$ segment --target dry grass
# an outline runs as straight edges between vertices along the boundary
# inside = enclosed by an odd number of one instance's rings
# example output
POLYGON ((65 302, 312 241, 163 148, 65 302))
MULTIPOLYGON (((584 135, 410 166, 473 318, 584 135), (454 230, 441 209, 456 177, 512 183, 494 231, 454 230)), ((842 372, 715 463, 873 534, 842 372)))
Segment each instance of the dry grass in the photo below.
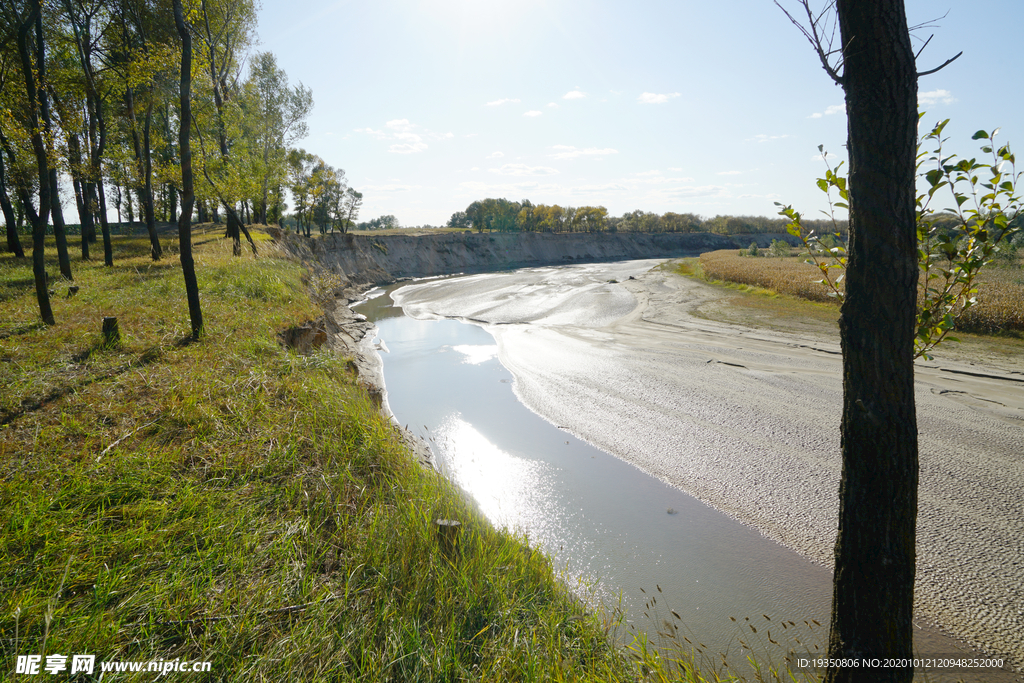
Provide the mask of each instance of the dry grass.
MULTIPOLYGON (((813 301, 838 303, 837 299, 828 296, 829 288, 817 282, 823 276, 817 268, 805 262, 803 257, 756 257, 740 256, 733 250, 720 250, 702 254, 699 261, 704 274, 708 279, 739 283, 797 296, 813 301)), ((992 264, 982 271, 978 284, 978 304, 966 311, 958 324, 958 329, 979 332, 1024 332, 1024 270, 1019 262, 1015 265, 992 264)))

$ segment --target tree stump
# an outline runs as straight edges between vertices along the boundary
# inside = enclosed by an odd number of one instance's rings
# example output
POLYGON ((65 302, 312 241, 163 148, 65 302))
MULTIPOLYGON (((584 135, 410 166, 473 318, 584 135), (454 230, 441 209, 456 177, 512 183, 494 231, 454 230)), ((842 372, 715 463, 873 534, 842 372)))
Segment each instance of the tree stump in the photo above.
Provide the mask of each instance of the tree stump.
POLYGON ((446 558, 451 559, 454 557, 458 549, 458 542, 461 528, 461 524, 458 520, 437 519, 436 521, 439 544, 443 554, 446 558))
POLYGON ((105 316, 102 319, 102 332, 105 345, 112 345, 118 343, 120 339, 117 317, 105 316))

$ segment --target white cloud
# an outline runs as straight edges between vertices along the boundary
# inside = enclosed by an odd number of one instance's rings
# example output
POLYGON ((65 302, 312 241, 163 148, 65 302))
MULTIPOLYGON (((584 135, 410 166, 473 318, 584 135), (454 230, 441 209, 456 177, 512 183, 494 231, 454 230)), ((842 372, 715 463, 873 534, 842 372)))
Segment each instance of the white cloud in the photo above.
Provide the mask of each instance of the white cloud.
POLYGON ((823 116, 820 112, 815 112, 817 113, 813 113, 809 116, 806 118, 811 118, 815 119, 820 118, 823 116))
POLYGON ((496 151, 485 157, 488 159, 499 158, 504 156, 504 154, 500 151, 496 151))
POLYGON ((641 172, 636 173, 633 175, 640 176, 657 176, 661 175, 661 171, 657 170, 649 170, 651 171, 641 172))
POLYGON ((541 116, 543 112, 536 110, 532 110, 524 113, 523 115, 528 117, 532 117, 541 116))
POLYGON ((684 169, 676 167, 675 167, 669 167, 667 170, 675 172, 680 172, 684 169))
POLYGON ((736 170, 730 170, 732 171, 728 171, 718 172, 717 175, 738 175, 742 173, 742 171, 736 170))
POLYGON ((454 138, 454 134, 450 132, 444 133, 438 133, 424 129, 406 119, 394 119, 385 123, 384 129, 376 130, 369 128, 356 129, 356 132, 367 134, 378 140, 389 140, 394 142, 389 148, 388 152, 400 154, 410 154, 424 151, 429 148, 424 139, 437 140, 442 140, 454 138))
POLYGON ((551 102, 546 105, 546 106, 552 108, 559 108, 559 105, 553 102, 551 102))
POLYGON ((940 102, 943 104, 950 104, 957 101, 948 90, 940 89, 922 93, 918 93, 918 103, 930 106, 940 102))
POLYGON ((594 148, 578 149, 573 146, 561 145, 556 145, 551 148, 558 151, 554 154, 548 156, 557 159, 567 159, 576 158, 582 156, 603 156, 617 153, 617 150, 609 148, 600 149, 594 148))
POLYGON ((670 99, 680 97, 682 94, 677 92, 673 93, 661 94, 645 92, 639 96, 638 101, 645 104, 660 104, 665 103, 670 99))
POLYGON ((499 168, 491 168, 490 172, 503 175, 522 176, 544 176, 557 174, 558 170, 553 168, 541 166, 529 166, 525 164, 513 164, 505 164, 499 168))
POLYGON ((846 113, 846 107, 845 103, 838 105, 832 105, 826 108, 825 115, 831 115, 839 113, 846 113))
POLYGON ((406 154, 422 152, 428 148, 428 144, 421 142, 415 142, 413 143, 408 143, 394 144, 390 146, 388 151, 392 153, 406 154))
POLYGON ((586 94, 581 91, 577 89, 569 92, 564 95, 563 99, 569 100, 576 99, 581 99, 586 97, 586 94))
POLYGON ((504 98, 488 102, 487 102, 485 106, 499 106, 506 103, 519 103, 521 99, 517 98, 504 98))
POLYGON ((761 143, 773 140, 789 138, 789 134, 781 135, 775 135, 771 136, 763 134, 759 134, 752 138, 747 139, 747 141, 755 141, 761 143))

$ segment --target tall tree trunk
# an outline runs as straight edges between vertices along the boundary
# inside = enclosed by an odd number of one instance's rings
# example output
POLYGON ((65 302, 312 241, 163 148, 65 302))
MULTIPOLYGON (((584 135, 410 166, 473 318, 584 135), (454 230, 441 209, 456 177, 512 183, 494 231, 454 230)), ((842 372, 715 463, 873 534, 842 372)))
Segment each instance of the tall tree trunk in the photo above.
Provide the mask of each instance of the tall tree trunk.
MULTIPOLYGON (((204 18, 209 52, 209 66, 213 90, 214 100, 217 116, 218 143, 222 158, 227 159, 228 153, 227 138, 223 115, 223 111, 225 92, 225 74, 218 71, 218 64, 205 1, 201 5, 204 18)), ((233 253, 237 256, 241 255, 240 233, 244 233, 255 256, 257 252, 257 248, 250 234, 232 206, 222 196, 221 200, 227 215, 227 234, 233 241, 233 253)))
POLYGON ((159 260, 162 256, 162 249, 157 238, 152 175, 152 168, 151 129, 153 105, 151 100, 147 106, 145 122, 143 128, 143 163, 144 185, 142 198, 147 230, 153 244, 152 259, 159 260))
POLYGON ((92 225, 93 215, 88 208, 88 199, 84 192, 85 180, 83 170, 80 140, 76 133, 68 132, 67 137, 68 150, 72 182, 81 229, 81 254, 82 260, 90 260, 90 255, 88 235, 88 226, 92 225))
MULTIPOLYGON (((79 16, 73 10, 71 0, 65 0, 65 5, 72 20, 82 68, 86 78, 86 104, 87 110, 90 165, 90 177, 95 185, 95 193, 98 200, 98 210, 104 246, 104 262, 106 266, 113 266, 112 249, 102 169, 102 159, 106 144, 106 127, 103 112, 103 101, 98 92, 91 57, 93 47, 90 28, 91 16, 87 14, 80 25, 75 19, 79 16)), ((93 239, 95 235, 95 221, 93 221, 92 231, 93 239)), ((119 221, 120 223, 120 206, 118 206, 119 221)))
MULTIPOLYGON (((130 119, 134 150, 138 172, 143 177, 142 186, 135 188, 140 204, 139 210, 145 217, 147 231, 151 242, 151 255, 154 260, 159 260, 163 254, 155 228, 155 220, 153 213, 151 159, 149 144, 149 127, 151 122, 152 104, 147 107, 146 122, 144 130, 144 140, 140 140, 137 119, 135 111, 133 88, 128 87, 125 94, 126 104, 130 119)), ((129 211, 130 221, 134 219, 129 211)))
POLYGON ((90 177, 86 181, 83 188, 84 192, 84 201, 89 217, 88 227, 84 234, 90 244, 97 241, 95 225, 98 215, 98 205, 96 197, 96 182, 90 177))
POLYGON ((103 179, 99 177, 96 184, 99 206, 99 214, 104 247, 104 262, 105 266, 113 266, 112 247, 107 209, 103 179))
POLYGON ((134 225, 135 221, 132 191, 130 186, 126 186, 124 191, 126 211, 128 215, 128 222, 130 227, 134 225))
POLYGON ((69 280, 73 280, 68 249, 64 218, 60 200, 59 188, 56 168, 49 168, 47 180, 50 186, 50 198, 53 230, 58 253, 58 262, 62 276, 69 280))
MULTIPOLYGON (((48 200, 50 204, 49 208, 53 213, 53 229, 58 255, 59 268, 63 277, 73 280, 58 189, 56 168, 48 169, 47 174, 40 176, 40 202, 43 198, 42 185, 47 184, 49 188, 48 200)), ((41 124, 43 133, 49 139, 52 128, 49 102, 46 90, 45 48, 40 3, 35 0, 31 4, 35 17, 36 49, 36 71, 41 84, 36 90, 36 100, 32 103, 38 105, 38 120, 33 122, 34 127, 41 124)), ((44 217, 46 213, 41 204, 39 214, 44 217)), ((44 158, 42 162, 48 165, 48 161, 44 158)), ((43 148, 45 155, 45 144, 43 148)))
MULTIPOLYGON (((918 466, 913 357, 918 275, 915 218, 915 171, 917 128, 917 74, 902 0, 839 0, 837 6, 843 51, 848 130, 850 213, 849 263, 846 272, 846 295, 840 316, 844 393, 841 433, 843 467, 840 486, 839 528, 835 549, 834 591, 829 646, 829 658, 912 658, 912 616, 914 591, 918 466)), ((862 681, 912 681, 913 668, 829 668, 825 679, 830 683, 862 681)))
MULTIPOLYGON (((36 73, 43 74, 43 65, 35 66, 32 61, 29 45, 29 33, 41 14, 40 0, 30 0, 27 17, 19 17, 17 41, 23 76, 25 82, 31 128, 31 142, 36 159, 39 182, 39 212, 34 211, 28 191, 21 187, 23 208, 30 218, 33 228, 33 272, 38 304, 42 320, 49 325, 56 324, 50 305, 44 255, 46 228, 50 206, 47 157, 39 115, 42 106, 41 89, 36 86, 36 73)), ((43 37, 38 33, 40 42, 43 37)))
POLYGON ((190 143, 191 109, 190 99, 192 42, 190 33, 184 22, 181 0, 174 0, 174 13, 177 30, 182 41, 182 53, 180 73, 180 106, 179 141, 183 189, 182 194, 182 210, 178 221, 179 233, 180 257, 185 283, 191 323, 192 338, 197 340, 202 333, 203 322, 191 243, 191 219, 194 202, 194 184, 190 143))
POLYGON ((6 229, 7 248, 18 258, 25 258, 18 231, 18 220, 8 194, 6 186, 6 178, 5 167, 2 153, 0 153, 0 207, 3 213, 6 229))

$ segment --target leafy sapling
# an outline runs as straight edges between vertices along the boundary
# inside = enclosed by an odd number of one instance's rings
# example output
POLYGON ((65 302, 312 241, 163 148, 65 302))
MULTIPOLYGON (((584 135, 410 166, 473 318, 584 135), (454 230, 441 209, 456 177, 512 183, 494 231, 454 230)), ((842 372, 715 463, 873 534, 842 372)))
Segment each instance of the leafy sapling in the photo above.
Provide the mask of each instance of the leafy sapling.
MULTIPOLYGON (((950 334, 964 311, 976 304, 978 274, 1014 239, 1015 223, 1022 214, 1022 201, 1017 189, 1023 172, 1016 172, 1015 159, 1008 144, 997 146, 995 140, 998 129, 988 132, 979 129, 971 138, 983 141, 981 151, 992 158, 992 163, 983 163, 975 159, 960 159, 955 155, 944 156, 942 133, 949 119, 937 124, 918 146, 918 178, 927 189, 918 195, 916 216, 919 266, 922 270, 915 337, 915 356, 931 360, 930 351, 944 340, 960 341, 950 334), (954 205, 940 210, 931 206, 942 189, 948 191, 954 205)), ((776 202, 780 215, 790 218, 786 230, 801 240, 809 255, 808 261, 819 269, 823 277, 819 282, 830 289, 829 296, 841 298, 844 292, 840 287, 847 264, 846 244, 838 228, 836 209, 850 210, 847 178, 839 173, 843 162, 832 167, 823 146, 818 146, 827 167, 825 177, 817 179, 817 185, 828 197, 829 210, 825 214, 830 217, 836 230, 832 235, 820 235, 803 227, 801 214, 790 206, 776 202), (833 201, 833 190, 837 191, 840 200, 833 201)))

